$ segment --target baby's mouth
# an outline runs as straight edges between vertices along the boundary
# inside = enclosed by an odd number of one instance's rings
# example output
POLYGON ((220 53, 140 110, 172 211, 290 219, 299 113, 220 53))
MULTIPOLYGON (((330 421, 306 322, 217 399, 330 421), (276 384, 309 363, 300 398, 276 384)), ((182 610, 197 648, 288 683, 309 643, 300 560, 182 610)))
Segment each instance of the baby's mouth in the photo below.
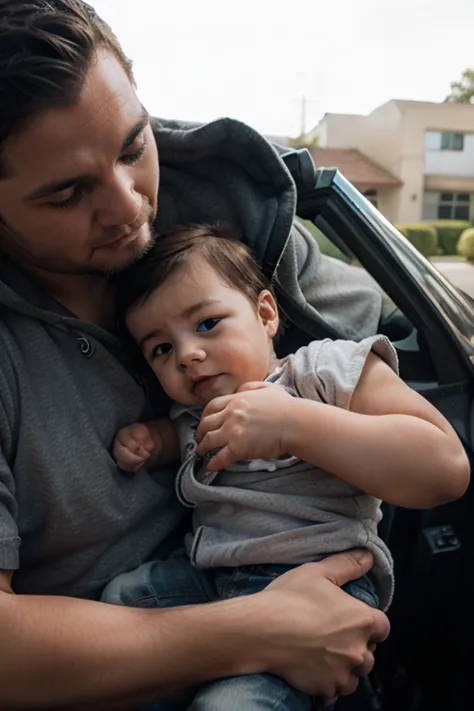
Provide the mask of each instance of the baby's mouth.
POLYGON ((195 380, 193 384, 193 392, 196 394, 212 386, 217 379, 221 374, 216 374, 218 375, 203 376, 195 380))

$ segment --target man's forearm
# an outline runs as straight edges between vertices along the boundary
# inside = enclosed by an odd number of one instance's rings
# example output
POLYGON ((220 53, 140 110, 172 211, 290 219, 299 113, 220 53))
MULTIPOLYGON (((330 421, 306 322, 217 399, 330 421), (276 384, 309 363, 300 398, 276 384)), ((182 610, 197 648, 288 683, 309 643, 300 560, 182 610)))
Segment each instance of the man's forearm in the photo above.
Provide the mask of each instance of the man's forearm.
POLYGON ((54 710, 88 711, 133 709, 209 679, 262 670, 244 645, 246 624, 251 624, 251 598, 243 598, 219 603, 161 611, 134 609, 69 598, 25 596, 0 593, 0 624, 2 631, 2 643, 0 649, 0 683, 3 711, 43 709, 54 710))

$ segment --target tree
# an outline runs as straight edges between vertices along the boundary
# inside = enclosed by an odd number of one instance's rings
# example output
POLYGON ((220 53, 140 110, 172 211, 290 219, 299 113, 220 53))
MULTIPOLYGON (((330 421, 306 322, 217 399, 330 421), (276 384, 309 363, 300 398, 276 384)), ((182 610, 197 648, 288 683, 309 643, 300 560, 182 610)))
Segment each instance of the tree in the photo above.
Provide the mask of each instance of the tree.
POLYGON ((311 138, 306 135, 302 135, 295 137, 289 137, 287 140, 287 145, 292 148, 309 148, 317 147, 319 143, 319 139, 317 135, 311 138))
POLYGON ((474 68, 468 68, 463 72, 460 80, 451 83, 451 93, 446 97, 445 102, 451 102, 469 104, 474 104, 474 68))

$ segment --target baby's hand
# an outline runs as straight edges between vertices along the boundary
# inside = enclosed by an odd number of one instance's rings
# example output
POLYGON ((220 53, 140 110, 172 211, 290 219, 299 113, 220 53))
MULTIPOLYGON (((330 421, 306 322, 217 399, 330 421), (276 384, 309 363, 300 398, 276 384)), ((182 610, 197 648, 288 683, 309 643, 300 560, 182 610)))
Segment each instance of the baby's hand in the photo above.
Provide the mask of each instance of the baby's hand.
POLYGON ((117 435, 113 447, 113 454, 119 468, 125 471, 132 472, 138 471, 147 461, 155 449, 155 444, 152 438, 149 427, 145 424, 141 423, 135 423, 120 430, 117 435))
POLYGON ((236 393, 215 398, 208 403, 203 412, 196 434, 198 445, 196 452, 198 456, 203 456, 215 449, 219 450, 207 464, 208 471, 218 471, 230 466, 240 460, 266 459, 276 458, 290 454, 286 444, 286 433, 291 415, 291 405, 295 400, 281 385, 262 382, 250 382, 240 386, 236 393))

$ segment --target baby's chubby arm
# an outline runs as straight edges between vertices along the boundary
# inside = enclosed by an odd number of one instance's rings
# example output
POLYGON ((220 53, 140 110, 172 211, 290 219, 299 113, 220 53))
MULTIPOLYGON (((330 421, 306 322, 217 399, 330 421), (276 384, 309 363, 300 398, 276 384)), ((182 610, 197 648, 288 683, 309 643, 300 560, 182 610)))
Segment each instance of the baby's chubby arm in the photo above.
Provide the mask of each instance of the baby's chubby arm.
POLYGON ((116 436, 113 447, 113 454, 119 468, 125 471, 135 472, 145 465, 152 467, 158 465, 164 465, 179 458, 179 444, 175 425, 167 418, 161 418, 143 423, 134 423, 121 429, 116 436))
POLYGON ((404 383, 383 360, 371 352, 353 394, 349 410, 315 401, 292 397, 280 386, 267 383, 246 383, 235 394, 214 399, 205 409, 197 432, 198 456, 219 449, 207 466, 214 471, 228 466, 239 459, 267 459, 290 454, 334 474, 365 492, 395 505, 414 508, 429 508, 459 498, 465 491, 470 479, 469 463, 461 443, 451 425, 430 403, 404 383))
POLYGON ((424 398, 405 384, 384 361, 371 352, 352 396, 349 410, 303 400, 289 413, 288 445, 291 453, 306 461, 313 462, 370 494, 395 505, 413 508, 430 508, 459 498, 466 490, 470 477, 469 462, 462 445, 453 428, 440 412, 424 398))

